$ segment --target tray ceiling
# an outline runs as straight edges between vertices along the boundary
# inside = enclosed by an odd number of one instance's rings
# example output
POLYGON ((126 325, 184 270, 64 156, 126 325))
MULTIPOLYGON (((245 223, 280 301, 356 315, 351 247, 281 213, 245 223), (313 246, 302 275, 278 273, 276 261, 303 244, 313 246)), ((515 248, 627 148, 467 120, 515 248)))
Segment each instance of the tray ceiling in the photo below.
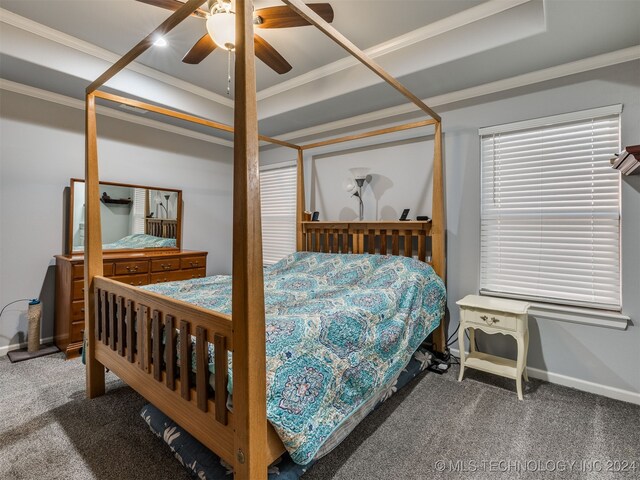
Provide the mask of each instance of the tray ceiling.
MULTIPOLYGON (((334 26, 364 50, 421 98, 446 98, 449 94, 501 82, 528 75, 547 70, 573 62, 583 62, 576 72, 640 58, 640 0, 417 0, 331 0, 335 13, 334 26)), ((81 99, 85 86, 170 15, 168 11, 132 0, 0 0, 0 78, 81 99)), ((274 137, 315 126, 385 108, 401 107, 407 101, 318 31, 309 27, 259 31, 294 67, 287 75, 278 75, 257 60, 260 130, 274 137)), ((185 65, 179 60, 205 30, 203 20, 190 17, 167 36, 169 47, 151 49, 106 85, 106 90, 231 124, 232 120, 233 94, 226 96, 227 57, 218 49, 199 65, 185 65)), ((281 4, 276 0, 256 0, 256 8, 281 4)), ((555 78, 550 73, 539 78, 555 78)), ((498 91, 491 87, 480 91, 498 91)))

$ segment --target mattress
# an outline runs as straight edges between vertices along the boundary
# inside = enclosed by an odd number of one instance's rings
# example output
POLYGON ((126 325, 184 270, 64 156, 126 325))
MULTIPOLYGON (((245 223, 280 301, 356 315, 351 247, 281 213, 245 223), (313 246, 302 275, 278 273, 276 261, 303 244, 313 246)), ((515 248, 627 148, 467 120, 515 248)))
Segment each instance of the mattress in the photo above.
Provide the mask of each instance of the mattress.
MULTIPOLYGON (((267 416, 294 462, 303 465, 334 447, 391 387, 424 339, 438 326, 443 314, 446 294, 443 283, 429 265, 410 258, 378 255, 346 255, 298 252, 265 269, 264 273, 266 320, 267 387, 267 416)), ((148 290, 224 313, 231 314, 231 277, 216 276, 147 286, 148 290)), ((233 392, 232 375, 230 371, 228 390, 233 392)), ((213 371, 213 357, 210 355, 210 370, 213 371)), ((233 360, 230 355, 229 369, 233 369, 233 360)))

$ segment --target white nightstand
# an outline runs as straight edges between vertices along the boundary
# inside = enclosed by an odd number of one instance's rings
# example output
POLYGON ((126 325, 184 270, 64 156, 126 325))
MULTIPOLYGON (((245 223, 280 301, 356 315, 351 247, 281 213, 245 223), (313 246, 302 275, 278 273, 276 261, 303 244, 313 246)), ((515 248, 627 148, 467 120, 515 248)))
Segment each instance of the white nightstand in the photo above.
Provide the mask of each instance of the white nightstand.
POLYGON ((518 398, 522 401, 522 375, 527 381, 526 365, 529 339, 528 330, 528 312, 530 303, 484 296, 468 295, 457 303, 461 309, 460 327, 458 333, 458 337, 460 353, 460 367, 459 382, 463 379, 465 367, 473 368, 516 380, 518 398), (516 340, 518 349, 517 361, 507 359, 476 351, 475 346, 475 328, 490 334, 497 334, 510 335, 516 340), (469 329, 469 355, 465 356, 464 342, 466 329, 469 329))

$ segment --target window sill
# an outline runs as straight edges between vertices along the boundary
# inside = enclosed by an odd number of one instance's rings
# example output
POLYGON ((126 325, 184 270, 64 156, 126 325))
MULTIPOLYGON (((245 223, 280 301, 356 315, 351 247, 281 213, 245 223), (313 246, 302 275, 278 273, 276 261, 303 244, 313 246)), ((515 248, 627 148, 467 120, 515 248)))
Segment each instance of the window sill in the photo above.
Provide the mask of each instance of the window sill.
MULTIPOLYGON (((595 326, 625 331, 631 318, 619 312, 614 311, 600 310, 593 308, 578 307, 529 301, 527 301, 530 305, 528 312, 531 316, 572 323, 595 326)), ((487 295, 486 293, 480 292, 480 295, 487 295)), ((497 295, 488 295, 491 296, 499 296, 497 295)), ((499 297, 502 298, 510 298, 508 297, 499 297)))
POLYGON ((530 302, 531 306, 528 313, 533 316, 572 323, 595 326, 620 330, 626 330, 630 317, 619 312, 601 310, 585 308, 546 304, 542 303, 530 302))

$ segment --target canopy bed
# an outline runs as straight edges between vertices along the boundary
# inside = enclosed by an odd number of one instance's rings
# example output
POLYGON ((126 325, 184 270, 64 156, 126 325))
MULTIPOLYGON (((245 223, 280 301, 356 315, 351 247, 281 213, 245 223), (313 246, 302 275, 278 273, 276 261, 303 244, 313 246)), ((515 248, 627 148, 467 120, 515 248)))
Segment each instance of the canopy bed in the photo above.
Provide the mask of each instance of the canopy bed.
MULTIPOLYGON (((300 0, 283 0, 292 10, 317 27, 430 116, 429 120, 307 145, 297 145, 257 134, 257 125, 252 0, 236 0, 235 118, 233 127, 100 91, 101 86, 152 45, 158 35, 164 35, 197 9, 204 0, 189 0, 162 24, 119 60, 86 89, 86 208, 84 289, 92 294, 85 296, 87 345, 86 356, 87 393, 91 399, 105 392, 104 371, 108 368, 231 466, 237 478, 250 479, 266 478, 268 466, 285 451, 283 442, 267 419, 267 376, 274 377, 267 367, 265 304, 265 274, 263 269, 258 154, 260 140, 297 150, 298 175, 297 200, 297 250, 292 261, 319 261, 331 253, 390 253, 413 257, 416 244, 418 259, 368 255, 346 255, 356 262, 371 262, 376 258, 397 262, 413 272, 436 272, 440 286, 445 277, 445 241, 440 117, 300 0), (233 238, 233 275, 224 288, 232 292, 226 314, 224 308, 204 308, 182 291, 160 286, 145 290, 112 280, 105 275, 101 242, 96 120, 96 99, 117 102, 218 129, 234 133, 233 238), (303 160, 305 151, 321 146, 428 125, 435 127, 433 166, 433 209, 431 222, 349 222, 312 225, 304 220, 303 160), (425 265, 429 240, 433 270, 425 265)), ((432 325, 435 350, 443 352, 445 347, 444 301, 441 295, 432 325)), ((202 278, 189 285, 188 290, 210 281, 202 278)), ((350 353, 353 346, 349 340, 340 346, 350 353)), ((428 327, 423 324, 422 333, 426 336, 428 327)), ((357 267, 364 272, 371 267, 357 267)))

